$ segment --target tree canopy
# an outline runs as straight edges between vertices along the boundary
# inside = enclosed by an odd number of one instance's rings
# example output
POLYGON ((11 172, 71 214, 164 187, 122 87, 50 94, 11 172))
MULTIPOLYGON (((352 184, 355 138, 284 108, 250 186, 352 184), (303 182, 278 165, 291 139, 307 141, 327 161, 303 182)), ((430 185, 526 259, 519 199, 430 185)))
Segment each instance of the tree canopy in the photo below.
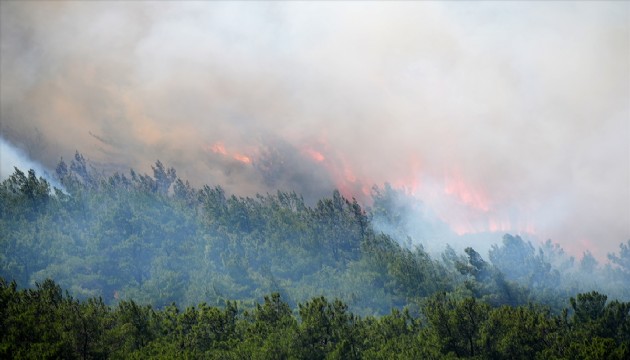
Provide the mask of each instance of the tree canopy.
POLYGON ((244 197, 228 194, 220 185, 205 185, 197 190, 158 160, 151 175, 136 173, 103 175, 78 152, 68 165, 62 159, 56 170, 56 187, 33 171, 17 170, 0 184, 0 275, 2 279, 2 353, 10 358, 31 357, 93 358, 166 357, 177 353, 192 357, 330 358, 452 357, 530 358, 533 353, 543 357, 614 358, 628 353, 628 302, 630 298, 629 243, 620 245, 620 254, 609 254, 611 265, 600 265, 589 252, 578 262, 550 241, 537 248, 516 235, 505 234, 500 244, 492 246, 486 258, 471 246, 459 253, 451 247, 433 257, 408 234, 414 233, 403 215, 415 206, 389 186, 374 189, 374 208, 368 209, 336 192, 310 205, 296 192, 281 192, 244 197), (571 336, 585 340, 576 345, 571 336))

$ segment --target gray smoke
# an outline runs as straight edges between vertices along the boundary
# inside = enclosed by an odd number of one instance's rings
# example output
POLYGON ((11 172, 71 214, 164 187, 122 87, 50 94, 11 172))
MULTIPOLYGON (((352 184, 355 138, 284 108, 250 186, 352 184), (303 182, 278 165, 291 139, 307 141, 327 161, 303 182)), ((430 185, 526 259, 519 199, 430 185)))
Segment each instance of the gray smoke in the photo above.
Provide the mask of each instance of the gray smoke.
POLYGON ((630 236, 629 23, 627 2, 530 2, 488 3, 430 2, 363 3, 85 2, 1 2, 0 108, 3 137, 29 151, 32 158, 52 168, 61 157, 71 157, 76 149, 97 163, 149 172, 156 159, 176 168, 180 176, 197 184, 222 184, 228 191, 246 195, 285 186, 317 196, 333 186, 344 186, 347 193, 365 194, 372 184, 390 183, 407 188, 456 230, 465 233, 487 229, 531 231, 543 239, 549 237, 577 255, 587 248, 600 259, 630 236), (284 162, 264 165, 270 157, 284 162), (215 150, 222 143, 226 154, 215 150))

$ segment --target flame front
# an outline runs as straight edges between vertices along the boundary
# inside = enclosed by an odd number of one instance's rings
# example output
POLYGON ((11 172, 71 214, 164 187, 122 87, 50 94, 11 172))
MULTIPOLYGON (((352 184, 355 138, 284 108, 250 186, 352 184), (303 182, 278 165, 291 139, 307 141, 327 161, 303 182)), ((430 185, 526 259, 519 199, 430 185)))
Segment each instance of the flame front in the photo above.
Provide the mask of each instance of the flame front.
POLYGON ((338 188, 344 196, 365 200, 369 192, 369 187, 363 184, 381 184, 387 182, 395 189, 422 202, 457 234, 461 235, 488 232, 513 232, 535 234, 535 228, 531 222, 526 207, 515 208, 501 202, 497 202, 487 190, 470 182, 458 171, 454 169, 442 172, 442 176, 436 176, 429 171, 421 168, 420 162, 416 156, 410 156, 407 162, 406 172, 394 179, 388 178, 392 174, 384 174, 382 178, 371 178, 362 173, 358 173, 351 167, 349 162, 338 156, 342 160, 335 162, 325 162, 327 167, 338 188))
MULTIPOLYGON (((343 196, 349 199, 354 198, 368 206, 371 202, 371 187, 376 184, 390 183, 393 188, 425 204, 439 219, 447 224, 453 232, 459 235, 487 232, 515 232, 535 234, 535 228, 529 219, 527 209, 513 209, 496 202, 491 193, 479 186, 468 181, 457 168, 452 166, 438 176, 430 169, 423 169, 418 157, 414 155, 407 157, 405 169, 398 174, 378 174, 381 176, 371 176, 365 171, 359 171, 348 158, 328 147, 326 142, 321 141, 314 144, 300 146, 297 150, 303 161, 311 162, 325 172, 343 196)), ((222 140, 203 147, 207 151, 249 166, 254 162, 253 156, 259 153, 254 148, 250 151, 236 150, 226 146, 222 140)))

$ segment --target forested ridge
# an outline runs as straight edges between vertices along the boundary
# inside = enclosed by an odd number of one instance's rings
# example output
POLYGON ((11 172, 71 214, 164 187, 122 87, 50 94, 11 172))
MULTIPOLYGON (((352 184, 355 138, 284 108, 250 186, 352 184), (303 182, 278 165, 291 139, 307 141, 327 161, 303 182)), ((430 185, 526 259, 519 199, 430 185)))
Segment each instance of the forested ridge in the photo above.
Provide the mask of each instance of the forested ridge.
POLYGON ((449 247, 437 256, 399 239, 410 232, 400 215, 406 209, 397 191, 388 186, 373 188, 373 205, 368 209, 336 192, 314 204, 306 204, 300 195, 289 191, 244 198, 228 194, 219 186, 206 185, 197 190, 158 160, 151 175, 135 173, 103 175, 78 153, 69 164, 61 160, 52 179, 55 186, 32 171, 16 171, 0 184, 0 275, 2 279, 2 357, 123 358, 136 357, 283 358, 423 358, 458 357, 505 358, 627 358, 630 334, 630 285, 630 241, 621 244, 619 254, 609 254, 610 264, 601 265, 587 252, 579 262, 550 241, 537 247, 517 236, 507 234, 484 256, 469 246, 462 254, 449 247), (387 224, 387 234, 374 224, 387 224))

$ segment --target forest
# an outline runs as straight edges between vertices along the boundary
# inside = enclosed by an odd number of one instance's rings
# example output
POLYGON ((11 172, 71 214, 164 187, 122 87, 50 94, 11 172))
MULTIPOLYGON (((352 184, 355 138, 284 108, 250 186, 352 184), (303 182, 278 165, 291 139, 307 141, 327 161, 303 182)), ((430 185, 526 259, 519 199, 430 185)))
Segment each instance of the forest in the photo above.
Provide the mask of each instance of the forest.
POLYGON ((630 355, 630 239, 602 265, 588 251, 578 261, 550 240, 535 245, 517 235, 505 234, 485 255, 468 246, 462 252, 448 246, 441 254, 428 254, 403 215, 410 210, 404 194, 387 185, 372 188, 372 204, 368 209, 336 192, 310 205, 295 191, 244 197, 226 193, 218 184, 196 188, 177 176, 176 170, 156 161, 151 175, 134 172, 106 175, 77 152, 69 163, 61 160, 51 178, 18 169, 0 184, 0 357, 5 358, 329 358, 543 358, 624 359, 630 355))

